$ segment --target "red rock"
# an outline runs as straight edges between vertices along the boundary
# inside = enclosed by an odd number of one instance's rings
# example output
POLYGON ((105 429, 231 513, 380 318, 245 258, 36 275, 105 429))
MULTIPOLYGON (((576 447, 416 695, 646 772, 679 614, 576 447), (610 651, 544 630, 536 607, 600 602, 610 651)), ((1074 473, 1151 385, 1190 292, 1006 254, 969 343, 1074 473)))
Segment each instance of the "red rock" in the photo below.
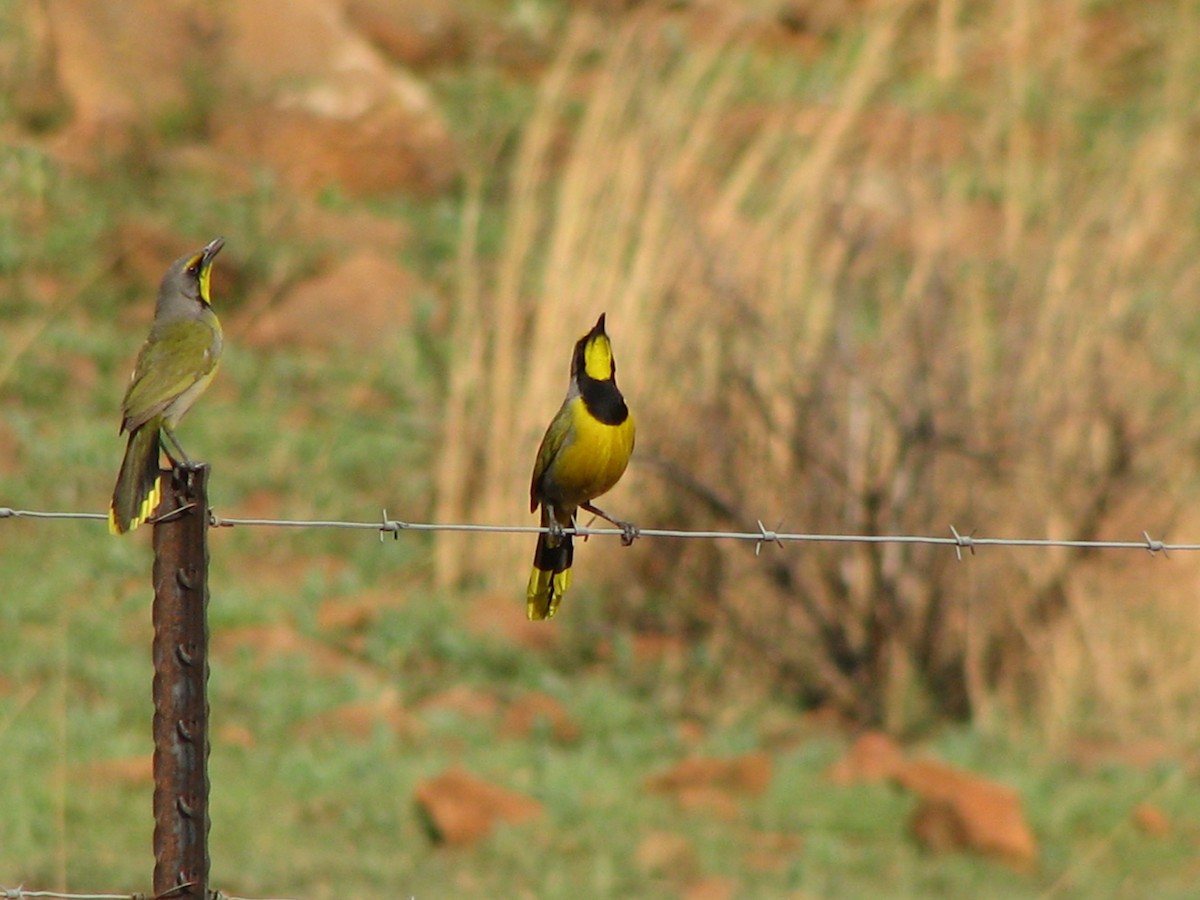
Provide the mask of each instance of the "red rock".
POLYGON ((645 874, 656 876, 663 876, 678 880, 686 880, 695 877, 699 870, 699 861, 694 847, 689 839, 682 835, 670 832, 653 831, 646 834, 640 841, 635 851, 634 857, 636 866, 645 874))
POLYGON ((348 21, 389 58, 409 68, 420 69, 441 64, 463 62, 470 48, 470 32, 459 5, 449 0, 406 0, 402 4, 391 0, 347 0, 345 8, 348 21))
POLYGON ((672 768, 647 779, 647 785, 652 791, 671 792, 683 787, 708 786, 739 794, 762 795, 769 785, 773 774, 773 762, 766 753, 757 752, 729 758, 715 758, 693 757, 682 761, 672 768))
POLYGON ((227 153, 248 156, 272 167, 292 189, 314 194, 336 186, 356 198, 389 193, 409 193, 428 197, 448 188, 457 172, 457 151, 448 132, 431 110, 411 111, 399 105, 367 106, 359 116, 340 116, 297 106, 261 103, 250 107, 229 107, 215 123, 215 145, 227 153))
POLYGON ((895 777, 905 763, 903 752, 892 738, 881 732, 869 731, 859 735, 843 757, 831 766, 827 774, 834 783, 845 786, 856 783, 878 783, 895 777))
POLYGON ((1172 831, 1171 823, 1164 811, 1159 807, 1150 803, 1143 803, 1134 808, 1132 815, 1133 822, 1144 833, 1153 837, 1167 837, 1172 831))
POLYGON ((488 783, 459 768, 452 768, 435 778, 421 783, 416 790, 416 802, 428 821, 436 841, 453 846, 461 846, 477 842, 488 834, 497 821, 517 823, 540 817, 544 812, 541 804, 529 797, 488 783))
POLYGON ((910 830, 919 844, 927 849, 940 853, 968 849, 968 838, 964 824, 951 803, 941 800, 922 800, 914 811, 909 823, 910 830))
POLYGON ((295 346, 312 348, 347 347, 366 350, 394 340, 410 328, 412 321, 412 297, 419 289, 419 281, 408 269, 372 251, 364 250, 292 288, 278 302, 247 325, 244 334, 245 342, 257 346, 295 346))
POLYGON ((120 3, 97 3, 92 0, 47 0, 45 7, 54 43, 56 80, 67 99, 72 115, 70 124, 55 145, 69 158, 83 164, 105 155, 96 149, 123 152, 130 149, 135 134, 146 134, 145 122, 157 123, 192 106, 196 100, 190 73, 214 62, 208 56, 215 31, 210 5, 198 2, 163 3, 158 0, 126 0, 120 3))
POLYGON ((917 760, 905 764, 894 776, 901 785, 916 794, 921 800, 911 822, 911 829, 919 842, 936 851, 955 849, 973 851, 1004 862, 1020 870, 1027 870, 1037 861, 1036 840, 1025 818, 1021 798, 1011 788, 943 763, 931 760, 917 760))
POLYGON ((509 737, 526 738, 538 733, 539 729, 548 726, 551 735, 555 741, 565 744, 577 742, 582 734, 582 730, 559 701, 551 695, 539 692, 522 695, 508 707, 500 730, 502 734, 509 737))
POLYGON ((213 111, 213 129, 218 147, 271 164, 293 188, 314 192, 334 185, 357 196, 398 190, 428 195, 447 188, 457 173, 457 149, 427 87, 411 74, 388 65, 381 53, 347 23, 337 5, 324 0, 260 0, 230 5, 225 16, 227 57, 222 70, 231 95, 241 92, 247 102, 217 104, 213 111))
MULTIPOLYGON (((222 169, 247 173, 246 160, 269 164, 294 190, 317 191, 333 186, 357 195, 399 191, 429 195, 446 189, 458 173, 457 147, 426 85, 409 72, 390 65, 382 53, 348 22, 336 0, 265 0, 220 5, 188 0, 166 3, 150 0, 101 3, 90 0, 46 0, 44 21, 33 15, 26 30, 47 35, 39 44, 48 60, 26 79, 21 102, 26 119, 52 121, 60 109, 71 110, 68 123, 53 143, 59 154, 77 164, 94 166, 117 154, 161 150, 170 129, 190 129, 212 138, 222 169)), ((459 33, 449 13, 441 19, 449 31, 421 52, 434 55, 459 33)), ((358 10, 381 5, 358 0, 358 10)))
POLYGON ((684 760, 670 769, 647 778, 644 783, 648 790, 673 796, 683 809, 697 811, 703 811, 727 820, 734 818, 738 814, 737 798, 748 795, 757 796, 765 792, 770 783, 773 772, 773 762, 767 754, 759 752, 733 758, 709 758, 695 757, 684 760))

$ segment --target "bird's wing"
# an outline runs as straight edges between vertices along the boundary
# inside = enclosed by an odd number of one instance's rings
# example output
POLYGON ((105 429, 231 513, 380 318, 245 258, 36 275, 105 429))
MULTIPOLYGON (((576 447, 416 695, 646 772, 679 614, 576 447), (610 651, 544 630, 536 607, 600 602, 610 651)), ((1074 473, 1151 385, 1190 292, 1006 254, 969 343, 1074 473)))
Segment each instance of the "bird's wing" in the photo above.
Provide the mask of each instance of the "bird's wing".
POLYGON ((565 444, 571 432, 572 419, 569 404, 564 403, 548 427, 540 445, 532 475, 530 491, 531 502, 530 511, 534 511, 542 500, 542 480, 565 444))
POLYGON ((203 321, 191 319, 171 323, 161 328, 155 327, 140 351, 133 375, 124 399, 122 430, 133 430, 160 413, 174 400, 195 383, 211 372, 217 361, 212 351, 213 337, 211 328, 203 321))

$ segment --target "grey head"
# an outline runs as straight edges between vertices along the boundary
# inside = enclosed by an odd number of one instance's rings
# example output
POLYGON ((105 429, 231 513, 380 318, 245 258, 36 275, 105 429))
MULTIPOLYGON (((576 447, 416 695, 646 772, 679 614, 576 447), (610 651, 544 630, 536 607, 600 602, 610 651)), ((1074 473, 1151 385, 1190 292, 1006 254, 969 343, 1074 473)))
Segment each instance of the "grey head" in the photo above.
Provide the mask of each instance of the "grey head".
POLYGON ((160 284, 157 297, 155 316, 156 322, 180 318, 195 318, 211 305, 210 290, 210 275, 213 261, 224 245, 224 238, 217 237, 200 250, 186 254, 175 261, 166 272, 160 284))

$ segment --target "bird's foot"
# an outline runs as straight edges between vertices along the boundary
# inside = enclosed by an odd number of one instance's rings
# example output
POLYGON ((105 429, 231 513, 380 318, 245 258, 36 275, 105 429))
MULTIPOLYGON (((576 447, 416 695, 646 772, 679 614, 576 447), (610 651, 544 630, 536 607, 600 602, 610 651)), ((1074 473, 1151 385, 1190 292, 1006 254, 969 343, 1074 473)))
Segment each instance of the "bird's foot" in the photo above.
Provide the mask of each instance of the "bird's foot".
POLYGON ((617 519, 590 503, 583 503, 580 507, 600 517, 619 528, 622 534, 622 545, 627 546, 631 545, 640 534, 640 530, 632 523, 617 519))

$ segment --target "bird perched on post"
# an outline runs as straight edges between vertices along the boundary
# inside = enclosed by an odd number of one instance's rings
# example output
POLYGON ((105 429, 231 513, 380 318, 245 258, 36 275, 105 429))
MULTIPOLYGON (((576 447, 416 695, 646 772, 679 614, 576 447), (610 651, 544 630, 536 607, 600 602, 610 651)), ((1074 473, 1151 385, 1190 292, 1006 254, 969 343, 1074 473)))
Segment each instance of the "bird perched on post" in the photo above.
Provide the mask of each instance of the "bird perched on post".
POLYGON ((210 276, 213 260, 225 243, 219 236, 199 251, 185 255, 171 265, 160 284, 152 327, 141 349, 123 401, 121 431, 130 435, 115 486, 108 518, 110 531, 116 535, 132 530, 152 516, 161 499, 159 459, 163 435, 172 447, 164 448, 173 463, 191 464, 172 430, 208 386, 216 372, 223 346, 222 328, 210 304, 210 276), (179 454, 179 461, 171 452, 172 448, 179 454))
POLYGON ((620 527, 624 544, 629 545, 638 534, 634 525, 613 518, 590 502, 612 488, 624 473, 634 447, 635 424, 616 382, 612 347, 602 314, 592 329, 575 343, 568 393, 542 439, 531 479, 531 513, 541 507, 541 525, 549 531, 539 534, 532 571, 527 588, 527 615, 532 621, 554 617, 562 597, 570 585, 573 556, 572 535, 564 533, 564 528, 572 527, 579 507, 620 527))

